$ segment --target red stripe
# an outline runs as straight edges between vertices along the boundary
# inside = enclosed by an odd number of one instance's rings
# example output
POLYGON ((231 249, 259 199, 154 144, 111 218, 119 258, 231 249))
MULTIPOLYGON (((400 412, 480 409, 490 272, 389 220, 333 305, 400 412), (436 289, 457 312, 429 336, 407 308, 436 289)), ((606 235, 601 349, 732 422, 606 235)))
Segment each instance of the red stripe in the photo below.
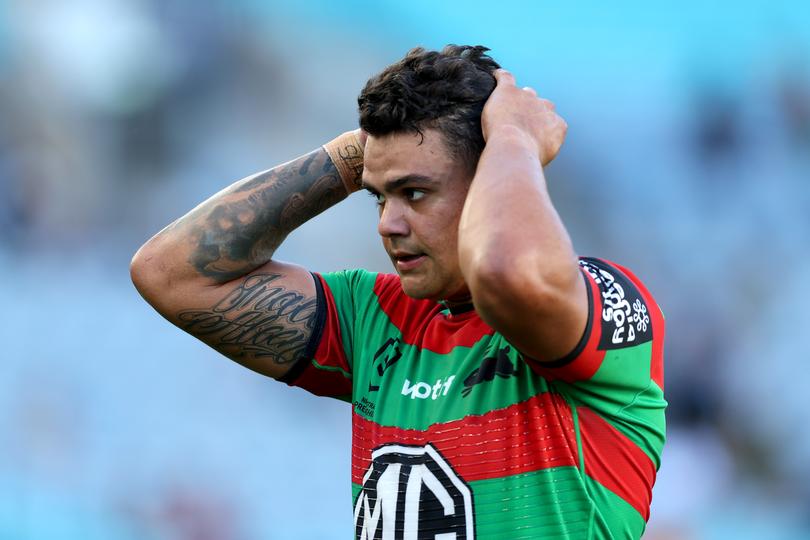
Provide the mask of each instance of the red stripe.
MULTIPOLYGON (((314 357, 318 364, 322 366, 338 368, 348 373, 352 373, 343 348, 339 321, 334 298, 328 286, 319 274, 318 277, 321 281, 326 302, 326 316, 322 335, 314 357)), ((346 396, 352 394, 352 381, 339 372, 319 369, 310 364, 298 378, 294 381, 293 385, 303 388, 317 395, 324 396, 346 396)))
POLYGON ((441 313, 443 306, 433 301, 415 299, 407 296, 402 290, 398 276, 391 274, 378 274, 375 283, 374 291, 377 296, 380 306, 390 320, 402 334, 402 341, 407 344, 414 345, 438 354, 447 354, 457 346, 471 347, 484 336, 493 334, 494 330, 485 323, 473 312, 456 317, 448 317, 441 313))
POLYGON ((459 475, 467 481, 480 480, 530 472, 554 467, 578 465, 577 447, 571 410, 563 398, 556 394, 543 393, 523 402, 479 416, 469 416, 460 420, 433 425, 425 431, 400 429, 396 427, 379 425, 356 414, 353 417, 352 482, 361 485, 363 476, 370 466, 372 450, 386 444, 398 444, 421 446, 430 443, 441 453, 459 475))
POLYGON ((618 495, 640 513, 646 521, 649 517, 649 510, 656 473, 654 464, 644 452, 624 435, 593 411, 585 407, 577 407, 583 449, 585 469, 586 474, 606 488, 618 495))
POLYGON ((591 275, 585 269, 579 269, 585 276, 591 291, 592 306, 591 311, 590 332, 586 343, 579 355, 570 362, 560 367, 548 367, 534 360, 527 362, 537 374, 549 380, 561 380, 572 383, 591 379, 600 367, 606 351, 598 349, 602 325, 601 317, 602 307, 601 291, 591 275))

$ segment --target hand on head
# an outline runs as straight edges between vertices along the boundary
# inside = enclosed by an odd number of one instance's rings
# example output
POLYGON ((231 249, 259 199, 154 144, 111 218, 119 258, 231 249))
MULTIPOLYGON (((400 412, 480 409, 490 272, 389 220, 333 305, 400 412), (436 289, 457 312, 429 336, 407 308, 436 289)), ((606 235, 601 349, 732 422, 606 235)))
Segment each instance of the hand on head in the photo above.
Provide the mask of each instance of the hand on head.
POLYGON ((565 138, 567 127, 566 122, 556 113, 554 104, 549 100, 538 97, 537 92, 529 87, 517 88, 513 74, 500 68, 494 72, 497 84, 486 103, 482 113, 482 128, 485 141, 499 129, 506 127, 516 128, 531 139, 536 147, 542 166, 548 164, 556 157, 565 138))
POLYGON ((368 137, 368 133, 361 128, 357 128, 355 132, 360 143, 362 148, 364 148, 368 137))

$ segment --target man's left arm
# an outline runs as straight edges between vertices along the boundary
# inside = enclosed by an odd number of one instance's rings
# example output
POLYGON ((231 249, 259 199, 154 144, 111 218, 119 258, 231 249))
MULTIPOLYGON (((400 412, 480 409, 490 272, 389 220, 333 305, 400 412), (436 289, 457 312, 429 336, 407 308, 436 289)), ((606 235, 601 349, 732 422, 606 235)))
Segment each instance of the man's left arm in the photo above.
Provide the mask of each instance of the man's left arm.
POLYGON ((459 231, 459 254, 462 273, 470 289, 475 307, 482 318, 524 354, 540 362, 556 360, 568 354, 577 346, 586 328, 589 311, 586 285, 578 266, 577 257, 567 232, 549 197, 542 167, 555 158, 564 139, 567 125, 555 112, 552 102, 539 98, 533 90, 516 88, 513 75, 500 69, 496 74, 497 84, 482 113, 482 125, 486 144, 482 154, 463 209, 459 231))

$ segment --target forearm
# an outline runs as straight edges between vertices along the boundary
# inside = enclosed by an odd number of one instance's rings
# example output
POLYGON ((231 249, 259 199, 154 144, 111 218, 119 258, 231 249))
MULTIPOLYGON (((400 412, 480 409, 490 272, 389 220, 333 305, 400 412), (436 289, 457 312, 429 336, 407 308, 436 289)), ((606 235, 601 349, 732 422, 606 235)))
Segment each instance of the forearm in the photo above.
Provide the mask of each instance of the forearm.
POLYGON ((170 281, 176 282, 188 279, 201 279, 213 284, 223 283, 245 275, 269 261, 285 237, 298 226, 345 198, 347 191, 334 163, 322 147, 301 157, 237 182, 211 197, 153 237, 141 250, 136 258, 160 257, 159 265, 171 274, 170 281))
POLYGON ((482 111, 482 129, 486 143, 465 201, 459 227, 459 255, 460 267, 477 312, 485 322, 505 337, 515 348, 534 360, 553 362, 572 352, 583 335, 589 311, 588 296, 571 241, 550 199, 542 167, 556 157, 567 131, 567 125, 555 112, 552 103, 537 96, 531 88, 518 89, 511 73, 500 70, 495 72, 497 85, 482 111))
POLYGON ((577 279, 576 256, 569 237, 550 199, 540 161, 534 143, 515 128, 508 127, 491 134, 482 154, 463 209, 459 232, 459 253, 461 269, 474 297, 479 293, 491 290, 492 281, 498 282, 507 293, 509 285, 516 290, 528 290, 551 294, 570 288, 572 279, 577 279))

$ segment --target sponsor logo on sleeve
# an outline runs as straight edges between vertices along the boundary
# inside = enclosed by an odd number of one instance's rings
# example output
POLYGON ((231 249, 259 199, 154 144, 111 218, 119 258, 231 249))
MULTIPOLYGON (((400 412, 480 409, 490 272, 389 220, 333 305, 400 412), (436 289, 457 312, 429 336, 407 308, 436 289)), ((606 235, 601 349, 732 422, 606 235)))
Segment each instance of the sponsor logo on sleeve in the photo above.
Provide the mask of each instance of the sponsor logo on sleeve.
POLYGON ((615 349, 635 345, 652 340, 652 330, 647 306, 636 286, 622 274, 609 267, 605 268, 590 260, 581 260, 580 264, 592 277, 601 290, 602 310, 601 316, 602 322, 602 328, 599 349, 615 349))

